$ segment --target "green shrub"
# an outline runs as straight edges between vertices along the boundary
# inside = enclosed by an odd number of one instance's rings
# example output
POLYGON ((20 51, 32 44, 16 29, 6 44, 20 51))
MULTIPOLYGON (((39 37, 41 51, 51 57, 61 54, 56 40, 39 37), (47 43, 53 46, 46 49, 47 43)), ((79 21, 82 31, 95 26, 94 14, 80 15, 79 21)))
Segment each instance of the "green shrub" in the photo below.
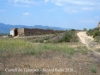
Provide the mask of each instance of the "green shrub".
POLYGON ((62 38, 58 39, 58 42, 70 42, 71 37, 71 33, 70 35, 69 31, 66 31, 63 36, 62 38))
POLYGON ((66 31, 62 39, 62 40, 66 42, 70 42, 70 40, 72 37, 71 33, 68 31, 66 31))
POLYGON ((94 39, 95 41, 96 42, 100 43, 100 36, 96 36, 94 39))
POLYGON ((59 39, 58 42, 78 42, 78 38, 76 34, 76 32, 73 28, 72 30, 66 31, 62 37, 62 38, 59 39))
POLYGON ((85 29, 84 27, 83 31, 87 31, 86 27, 85 29))
POLYGON ((45 41, 41 39, 39 40, 38 41, 38 42, 43 43, 45 41))
POLYGON ((94 32, 93 34, 93 38, 95 38, 97 36, 97 32, 94 32))
POLYGON ((28 52, 27 50, 25 54, 30 55, 35 55, 36 53, 36 51, 34 50, 29 50, 28 52))
POLYGON ((96 42, 100 43, 100 29, 98 28, 93 28, 95 29, 91 29, 87 31, 87 35, 89 36, 93 36, 93 37, 95 41, 96 42))
POLYGON ((77 31, 75 29, 71 29, 70 31, 77 31))
POLYGON ((47 36, 42 39, 44 40, 49 40, 49 36, 47 36))
POLYGON ((97 73, 97 71, 96 66, 92 65, 90 65, 90 71, 93 73, 97 73))
POLYGON ((100 28, 96 28, 92 29, 89 29, 87 32, 88 35, 92 36, 94 33, 99 32, 100 32, 99 29, 100 28))

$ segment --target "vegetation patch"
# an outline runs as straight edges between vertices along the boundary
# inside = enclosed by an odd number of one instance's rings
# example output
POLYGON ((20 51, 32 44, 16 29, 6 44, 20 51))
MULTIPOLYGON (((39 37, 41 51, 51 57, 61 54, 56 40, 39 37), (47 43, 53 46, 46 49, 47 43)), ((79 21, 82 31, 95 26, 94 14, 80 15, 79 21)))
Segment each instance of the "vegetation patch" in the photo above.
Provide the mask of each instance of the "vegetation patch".
POLYGON ((100 43, 100 28, 93 28, 95 29, 91 29, 87 31, 87 35, 89 36, 93 36, 93 38, 94 38, 96 42, 100 43))
POLYGON ((76 49, 76 50, 78 53, 87 54, 90 50, 85 46, 78 46, 76 49))
POLYGON ((78 42, 78 38, 76 34, 76 30, 72 29, 73 30, 66 31, 63 36, 62 38, 58 39, 58 42, 78 42))
MULTIPOLYGON (((96 59, 91 57, 86 53, 88 53, 88 49, 84 46, 79 43, 76 42, 72 43, 74 42, 65 43, 67 42, 55 43, 45 43, 33 42, 29 41, 26 39, 10 38, 0 38, 0 59, 1 59, 0 63, 1 63, 0 65, 4 65, 5 66, 1 66, 1 71, 0 73, 3 75, 11 75, 12 73, 6 74, 9 72, 6 72, 2 71, 2 68, 6 68, 7 65, 7 68, 17 68, 15 67, 21 68, 25 67, 26 68, 39 68, 41 70, 44 68, 50 69, 53 68, 61 68, 72 67, 77 73, 73 72, 72 73, 71 75, 77 75, 80 69, 80 75, 82 75, 84 73, 89 74, 86 72, 88 72, 92 75, 92 73, 96 74, 97 75, 98 67, 94 66, 96 65, 94 61, 96 59), (86 64, 91 64, 92 61, 94 64, 95 65, 91 65, 87 66, 86 64), (87 55, 82 55, 82 54, 86 54, 87 55), (89 72, 90 71, 92 72, 89 72)), ((36 74, 42 74, 51 75, 54 73, 50 74, 48 73, 50 72, 46 72, 38 71, 38 72, 34 72, 35 75, 36 74)), ((16 75, 27 75, 34 74, 32 73, 27 73, 21 72, 23 73, 17 72, 19 73, 14 73, 16 75)), ((67 75, 68 73, 59 72, 59 74, 57 71, 57 74, 55 72, 54 75, 55 75, 61 74, 61 75, 65 74, 67 75)), ((47 40, 46 38, 45 40, 47 40)))
POLYGON ((91 66, 90 64, 90 71, 93 73, 97 73, 97 71, 96 66, 92 64, 91 66))
POLYGON ((73 29, 71 30, 67 30, 61 33, 57 33, 48 35, 40 35, 36 36, 36 35, 32 38, 27 38, 28 41, 33 42, 47 43, 55 43, 68 42, 78 42, 79 41, 77 35, 76 36, 77 31, 73 29))
POLYGON ((41 54, 43 50, 44 51, 47 51, 54 50, 68 53, 69 54, 74 54, 75 52, 74 48, 72 48, 67 45, 65 44, 67 43, 61 43, 63 44, 58 43, 54 44, 56 43, 32 43, 27 41, 23 39, 17 39, 7 38, 3 38, 1 39, 0 40, 0 56, 3 56, 4 54, 8 55, 9 53, 9 55, 22 54, 33 55, 37 54, 41 54))

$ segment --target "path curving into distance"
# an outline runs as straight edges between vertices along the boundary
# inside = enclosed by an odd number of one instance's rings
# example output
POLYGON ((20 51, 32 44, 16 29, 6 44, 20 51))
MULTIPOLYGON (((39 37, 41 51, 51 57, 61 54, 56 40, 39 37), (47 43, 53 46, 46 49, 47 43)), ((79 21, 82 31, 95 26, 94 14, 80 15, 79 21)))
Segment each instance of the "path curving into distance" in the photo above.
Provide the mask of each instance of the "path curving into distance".
POLYGON ((96 42, 95 42, 93 37, 89 36, 87 36, 86 32, 80 31, 82 32, 78 32, 77 34, 81 42, 82 43, 86 45, 86 46, 97 54, 100 54, 100 53, 99 53, 96 51, 94 50, 99 49, 100 49, 100 45, 96 42))

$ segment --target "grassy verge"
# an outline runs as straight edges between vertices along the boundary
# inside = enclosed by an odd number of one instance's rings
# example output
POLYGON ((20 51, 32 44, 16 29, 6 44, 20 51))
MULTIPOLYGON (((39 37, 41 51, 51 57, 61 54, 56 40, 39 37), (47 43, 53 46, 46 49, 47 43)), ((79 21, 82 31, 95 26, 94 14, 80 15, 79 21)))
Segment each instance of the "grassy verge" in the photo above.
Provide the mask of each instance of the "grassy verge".
POLYGON ((2 38, 4 39, 0 39, 0 56, 2 56, 6 54, 6 55, 21 54, 26 54, 30 55, 41 54, 43 50, 44 51, 53 50, 64 52, 65 52, 71 55, 75 53, 75 52, 74 48, 69 47, 69 46, 64 43, 60 44, 62 43, 55 43, 57 44, 53 43, 31 43, 27 41, 26 41, 23 39, 16 39, 6 38, 2 38))
MULTIPOLYGON (((82 75, 84 72, 84 75, 85 75, 85 73, 88 75, 92 75, 92 73, 96 74, 97 75, 98 71, 98 67, 96 67, 96 64, 94 62, 95 58, 89 55, 91 55, 90 53, 88 56, 88 50, 84 45, 80 45, 80 42, 79 44, 77 43, 33 43, 28 41, 24 39, 19 39, 7 38, 4 38, 0 39, 0 53, 1 57, 0 55, 1 62, 1 70, 0 74, 3 75, 10 75, 13 73, 9 74, 11 73, 8 74, 2 70, 3 67, 5 70, 6 66, 8 68, 12 68, 13 66, 13 68, 17 67, 24 68, 22 67, 30 68, 34 68, 38 69, 37 68, 41 70, 43 68, 52 68, 57 67, 57 68, 61 67, 63 68, 70 67, 75 68, 75 71, 78 72, 79 72, 79 69, 80 71, 80 72, 83 72, 78 75, 82 75), (10 58, 7 56, 10 55, 10 58), (88 71, 90 74, 87 73, 88 71), (85 54, 87 55, 82 55, 85 54), (20 56, 23 55, 25 56, 20 56), (7 58, 4 57, 6 56, 7 58), (92 64, 93 61, 93 66, 92 64), (46 52, 47 51, 49 52, 46 52), (58 51, 60 52, 57 52, 58 51), (63 52, 65 53, 62 53, 63 52)), ((17 72, 19 73, 14 73, 14 75, 29 75, 32 73, 28 73, 28 74, 17 72)), ((48 73, 46 72, 44 73, 47 75, 53 75, 48 73)), ((69 75, 76 75, 79 73, 73 74, 75 73, 71 74, 69 75)), ((55 74, 57 73, 53 74, 55 75, 59 75, 60 73, 55 74)), ((34 72, 34 74, 36 74, 39 72, 34 72)), ((65 74, 65 73, 61 73, 62 74, 61 75, 65 74)), ((66 74, 66 75, 68 74, 66 73, 66 74)))
POLYGON ((77 52, 83 54, 87 54, 90 50, 85 46, 78 46, 76 49, 77 52))

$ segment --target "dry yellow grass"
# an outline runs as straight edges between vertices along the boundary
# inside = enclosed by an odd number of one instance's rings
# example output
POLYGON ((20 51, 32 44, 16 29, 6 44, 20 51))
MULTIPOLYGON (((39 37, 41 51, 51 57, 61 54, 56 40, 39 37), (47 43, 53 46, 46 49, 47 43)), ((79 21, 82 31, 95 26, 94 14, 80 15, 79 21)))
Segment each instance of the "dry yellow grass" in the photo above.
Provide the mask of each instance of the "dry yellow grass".
POLYGON ((0 59, 0 75, 99 75, 100 73, 100 58, 96 56, 93 52, 89 51, 87 51, 88 49, 79 43, 66 43, 52 44, 44 43, 46 44, 40 43, 31 43, 21 39, 0 39, 0 50, 1 54, 0 59), (96 73, 93 73, 90 66, 93 65, 96 67, 96 73), (16 72, 16 68, 19 69, 19 68, 23 70, 21 72, 17 70, 16 72), (28 71, 28 69, 34 69, 37 71, 28 71), (49 70, 49 72, 47 71, 43 71, 43 69, 49 70), (24 69, 27 69, 28 72, 24 71, 24 69), (34 49, 36 53, 32 52, 34 49), (55 71, 54 72, 51 70, 55 69, 55 71), (13 73, 12 71, 13 69, 13 73), (78 46, 75 46, 76 45, 78 46), (5 47, 7 48, 4 48, 5 47))

